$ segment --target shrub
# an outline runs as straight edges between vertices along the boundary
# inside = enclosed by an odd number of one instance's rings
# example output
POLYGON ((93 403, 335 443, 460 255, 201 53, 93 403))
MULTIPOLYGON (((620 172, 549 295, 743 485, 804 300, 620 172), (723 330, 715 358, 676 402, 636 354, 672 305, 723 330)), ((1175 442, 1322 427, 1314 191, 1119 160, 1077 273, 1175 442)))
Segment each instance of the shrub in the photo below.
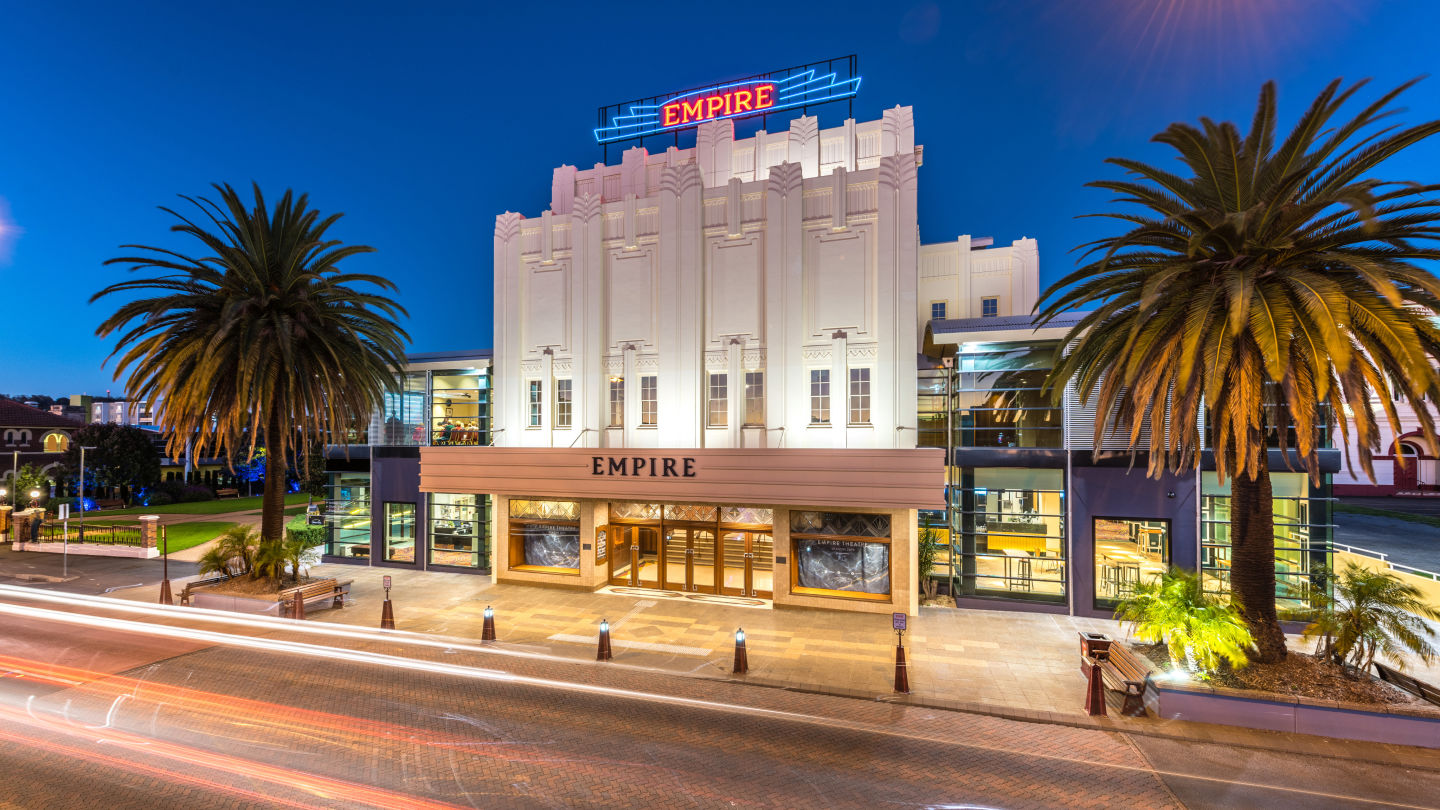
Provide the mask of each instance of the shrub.
POLYGON ((326 531, 324 526, 310 526, 306 521, 306 517, 302 514, 291 519, 285 526, 286 537, 301 543, 307 548, 323 545, 326 541, 326 531))
POLYGON ((927 526, 920 528, 917 552, 917 571, 919 581, 927 598, 934 599, 938 584, 932 576, 937 561, 939 549, 938 535, 934 528, 927 526))
POLYGON ((172 504, 176 501, 169 493, 161 491, 158 491, 149 493, 146 505, 152 507, 163 506, 172 504))
POLYGON ((1405 667, 1404 652, 1412 653, 1428 664, 1440 654, 1430 640, 1432 633, 1425 620, 1440 620, 1440 611, 1422 601, 1421 590, 1388 571, 1370 571, 1352 562, 1333 580, 1333 595, 1317 595, 1311 623, 1304 630, 1304 637, 1317 639, 1317 655, 1337 663, 1349 662, 1362 672, 1367 671, 1377 654, 1383 654, 1401 668, 1405 667))
POLYGON ((1194 671, 1213 672, 1223 661, 1235 668, 1244 667, 1249 662, 1248 652, 1253 646, 1253 638, 1238 609, 1228 601, 1205 593, 1198 573, 1173 566, 1161 577, 1138 584, 1133 595, 1122 601, 1115 614, 1117 620, 1131 623, 1131 633, 1144 641, 1166 644, 1172 663, 1194 671))
POLYGON ((208 486, 196 484, 192 484, 184 486, 179 499, 182 502, 194 502, 214 500, 216 496, 213 490, 208 486))

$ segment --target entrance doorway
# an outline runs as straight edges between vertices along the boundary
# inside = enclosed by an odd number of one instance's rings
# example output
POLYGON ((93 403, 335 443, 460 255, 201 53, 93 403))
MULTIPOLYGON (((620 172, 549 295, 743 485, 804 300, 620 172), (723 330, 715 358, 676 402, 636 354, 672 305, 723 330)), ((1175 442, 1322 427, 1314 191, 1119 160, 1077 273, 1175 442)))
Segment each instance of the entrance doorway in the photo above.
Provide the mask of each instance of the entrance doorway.
POLYGON ((1397 491, 1415 490, 1418 486, 1418 466, 1421 456, 1419 449, 1413 444, 1403 441, 1398 441, 1395 448, 1395 458, 1393 462, 1393 482, 1397 491))
POLYGON ((751 526, 710 522, 669 520, 661 518, 601 526, 596 535, 608 538, 609 583, 615 585, 683 592, 772 598, 774 554, 772 534, 751 526))

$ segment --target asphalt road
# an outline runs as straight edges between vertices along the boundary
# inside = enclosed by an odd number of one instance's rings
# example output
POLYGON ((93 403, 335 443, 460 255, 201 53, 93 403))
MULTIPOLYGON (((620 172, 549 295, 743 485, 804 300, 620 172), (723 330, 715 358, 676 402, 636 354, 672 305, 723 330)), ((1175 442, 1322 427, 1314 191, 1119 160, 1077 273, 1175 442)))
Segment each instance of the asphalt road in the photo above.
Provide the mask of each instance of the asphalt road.
POLYGON ((0 787, 0 807, 256 807, 995 807, 1432 807, 1440 793, 1440 772, 1224 747, 685 678, 613 664, 563 662, 513 649, 487 650, 368 630, 259 621, 252 626, 201 622, 196 614, 132 605, 155 616, 86 604, 71 606, 24 599, 0 588, 0 787))

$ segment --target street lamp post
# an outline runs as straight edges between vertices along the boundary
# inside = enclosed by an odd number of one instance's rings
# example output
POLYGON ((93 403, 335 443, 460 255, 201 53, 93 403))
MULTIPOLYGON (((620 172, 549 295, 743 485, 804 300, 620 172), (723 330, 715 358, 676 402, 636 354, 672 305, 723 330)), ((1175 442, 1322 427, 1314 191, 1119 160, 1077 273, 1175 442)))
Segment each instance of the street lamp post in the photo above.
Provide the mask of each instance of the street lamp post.
POLYGON ((80 453, 79 484, 79 488, 77 502, 79 510, 79 541, 83 543, 85 540, 84 525, 85 510, 85 452, 88 450, 93 450, 97 447, 87 447, 83 445, 79 447, 80 453))

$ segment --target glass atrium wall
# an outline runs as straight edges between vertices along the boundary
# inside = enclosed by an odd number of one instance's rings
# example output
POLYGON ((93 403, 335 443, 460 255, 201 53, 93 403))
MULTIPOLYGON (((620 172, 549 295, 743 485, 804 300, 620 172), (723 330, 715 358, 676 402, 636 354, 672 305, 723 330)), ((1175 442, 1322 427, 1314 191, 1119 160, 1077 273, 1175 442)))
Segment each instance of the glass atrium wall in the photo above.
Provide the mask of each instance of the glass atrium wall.
POLYGON ((1066 602, 1067 567, 1064 474, 1063 469, 985 468, 964 467, 958 470, 959 487, 952 488, 952 525, 937 561, 935 575, 949 580, 952 595, 992 597, 1059 603, 1066 602))
POLYGON ((371 544, 370 474, 363 472, 332 472, 328 474, 326 500, 327 554, 331 556, 363 559, 369 556, 371 544))
POLYGON ((475 369, 433 371, 430 378, 431 444, 438 446, 471 445, 489 445, 489 377, 484 371, 475 369))
MULTIPOLYGON (((1305 473, 1272 472, 1277 607, 1283 612, 1305 607, 1315 580, 1313 573, 1318 566, 1331 566, 1332 513, 1328 482, 1316 488, 1305 473)), ((1230 535, 1231 492, 1229 479, 1221 486, 1216 472, 1202 472, 1202 533, 1201 568, 1204 585, 1208 592, 1227 595, 1230 591, 1231 539, 1230 535)))
POLYGON ((953 360, 953 368, 923 368, 918 370, 917 443, 925 447, 981 447, 1058 448, 1063 445, 1063 409, 1052 405, 1041 389, 1053 362, 1056 342, 1044 341, 1033 343, 963 343, 953 360))
POLYGON ((426 388, 427 372, 406 372, 399 375, 401 392, 385 392, 378 440, 372 436, 372 443, 393 446, 415 446, 426 444, 426 388))

